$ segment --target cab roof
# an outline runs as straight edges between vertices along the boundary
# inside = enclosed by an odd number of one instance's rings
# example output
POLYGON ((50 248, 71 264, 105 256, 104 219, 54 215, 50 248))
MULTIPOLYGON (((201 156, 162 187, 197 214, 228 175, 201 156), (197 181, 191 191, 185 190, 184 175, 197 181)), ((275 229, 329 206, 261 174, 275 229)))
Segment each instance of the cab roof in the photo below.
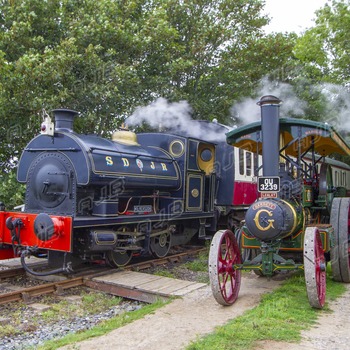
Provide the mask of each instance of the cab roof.
MULTIPOLYGON (((300 154, 305 153, 312 149, 321 156, 327 156, 334 153, 346 155, 350 155, 350 149, 342 137, 337 133, 333 127, 326 123, 317 122, 309 120, 305 120, 292 118, 280 118, 280 137, 283 141, 283 150, 287 155, 296 157, 300 154)), ((227 144, 253 152, 262 153, 262 144, 261 121, 240 127, 231 131, 226 134, 227 144)))

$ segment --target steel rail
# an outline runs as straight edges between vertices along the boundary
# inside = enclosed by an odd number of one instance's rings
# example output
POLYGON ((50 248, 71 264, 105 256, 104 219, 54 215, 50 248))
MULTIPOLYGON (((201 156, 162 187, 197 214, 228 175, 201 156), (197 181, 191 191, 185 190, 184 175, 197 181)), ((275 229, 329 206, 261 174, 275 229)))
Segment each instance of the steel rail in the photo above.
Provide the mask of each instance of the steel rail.
MULTIPOLYGON (((3 304, 16 301, 24 301, 25 303, 29 303, 33 297, 55 293, 59 295, 63 294, 64 290, 75 287, 84 286, 93 287, 97 285, 97 283, 91 281, 95 277, 99 277, 110 273, 114 271, 120 271, 113 268, 108 268, 105 270, 96 272, 96 271, 91 272, 92 269, 84 272, 84 274, 78 277, 69 278, 65 280, 29 287, 16 291, 0 294, 0 305, 3 304)), ((178 262, 184 259, 185 257, 195 255, 207 249, 205 248, 197 248, 185 252, 179 253, 165 257, 137 263, 123 267, 121 270, 134 270, 138 271, 143 270, 171 262, 172 263, 178 262)), ((6 275, 1 273, 8 271, 8 277, 14 277, 16 272, 23 274, 22 268, 17 268, 15 269, 3 270, 0 274, 1 279, 6 275)))

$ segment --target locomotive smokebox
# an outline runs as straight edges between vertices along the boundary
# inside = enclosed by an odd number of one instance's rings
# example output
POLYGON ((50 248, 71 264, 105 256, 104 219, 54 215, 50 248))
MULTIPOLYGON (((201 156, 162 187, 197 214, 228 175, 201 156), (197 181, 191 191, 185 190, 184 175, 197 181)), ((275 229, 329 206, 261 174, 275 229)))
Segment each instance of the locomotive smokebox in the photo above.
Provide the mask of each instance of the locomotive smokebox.
POLYGON ((279 176, 279 109, 281 101, 277 97, 270 95, 266 95, 268 96, 263 96, 257 104, 261 107, 261 125, 263 144, 262 152, 263 164, 263 176, 279 176))
POLYGON ((55 121, 55 128, 58 132, 58 130, 72 132, 73 130, 73 125, 74 117, 79 114, 78 113, 78 112, 73 110, 67 109, 56 109, 52 111, 54 115, 55 121))

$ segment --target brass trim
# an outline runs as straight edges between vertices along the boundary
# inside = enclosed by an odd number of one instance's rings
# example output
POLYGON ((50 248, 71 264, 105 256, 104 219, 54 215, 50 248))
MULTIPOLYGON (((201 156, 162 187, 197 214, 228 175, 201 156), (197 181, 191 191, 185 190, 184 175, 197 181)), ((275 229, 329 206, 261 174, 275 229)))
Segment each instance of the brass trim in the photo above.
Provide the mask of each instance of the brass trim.
POLYGON ((184 154, 185 150, 184 143, 182 141, 178 140, 174 140, 170 143, 169 148, 169 152, 172 156, 177 157, 177 158, 182 156, 184 154), (174 152, 173 147, 175 144, 179 144, 180 146, 180 152, 174 152))

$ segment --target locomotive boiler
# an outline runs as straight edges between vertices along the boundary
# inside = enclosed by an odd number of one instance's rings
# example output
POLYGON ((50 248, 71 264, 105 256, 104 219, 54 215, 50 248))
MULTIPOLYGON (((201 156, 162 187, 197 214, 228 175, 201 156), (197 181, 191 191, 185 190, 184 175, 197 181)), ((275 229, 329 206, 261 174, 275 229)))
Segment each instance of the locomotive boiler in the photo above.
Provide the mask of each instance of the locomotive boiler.
POLYGON ((350 282, 349 241, 350 198, 348 197, 349 179, 349 166, 343 164, 341 168, 333 169, 340 164, 326 157, 335 153, 350 155, 350 149, 340 135, 328 124, 298 119, 284 119, 279 117, 280 100, 274 96, 264 96, 258 103, 261 109, 261 121, 230 131, 227 135, 227 142, 233 146, 251 150, 257 157, 261 157, 261 164, 256 169, 258 198, 248 209, 240 229, 234 233, 229 230, 221 230, 216 233, 211 244, 209 260, 209 273, 213 294, 218 303, 225 305, 232 305, 237 299, 241 282, 241 270, 252 270, 259 275, 270 276, 282 270, 304 270, 308 298, 311 307, 322 308, 325 302, 326 284, 326 263, 331 261, 333 277, 336 281, 350 282))
MULTIPOLYGON (((41 133, 28 143, 21 156, 17 174, 18 181, 26 185, 24 211, 7 211, 2 204, 0 210, 0 259, 20 256, 22 264, 29 273, 40 275, 72 271, 73 266, 86 261, 103 260, 115 267, 124 266, 135 256, 148 256, 163 257, 167 255, 171 247, 189 242, 193 237, 207 239, 220 228, 231 227, 242 219, 248 202, 237 203, 234 192, 235 177, 234 150, 224 142, 212 142, 205 137, 199 138, 187 132, 157 132, 136 134, 125 128, 116 131, 110 139, 75 133, 73 125, 77 112, 66 109, 54 110, 54 123, 48 115, 41 127, 41 133), (35 271, 27 266, 26 257, 33 256, 48 257, 50 270, 41 272, 35 271)), ((202 122, 202 128, 209 130, 215 129, 221 137, 225 128, 218 123, 202 122)))

